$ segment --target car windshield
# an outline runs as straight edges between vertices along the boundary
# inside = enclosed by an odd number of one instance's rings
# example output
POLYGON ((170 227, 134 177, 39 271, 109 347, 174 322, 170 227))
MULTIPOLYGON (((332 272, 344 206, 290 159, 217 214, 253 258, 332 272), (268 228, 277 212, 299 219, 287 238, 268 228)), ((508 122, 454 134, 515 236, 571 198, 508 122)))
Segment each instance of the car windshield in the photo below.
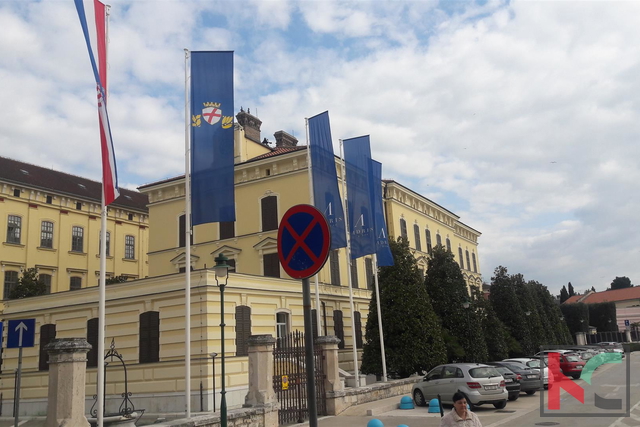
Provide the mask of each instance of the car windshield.
POLYGON ((505 374, 510 375, 508 374, 513 374, 513 373, 509 368, 500 366, 497 366, 496 369, 500 374, 505 374))
POLYGON ((567 361, 572 362, 576 362, 580 361, 579 357, 577 356, 571 355, 573 356, 566 356, 567 361))
POLYGON ((496 377, 500 375, 496 370, 495 368, 491 367, 477 367, 479 368, 474 368, 470 369, 469 373, 472 378, 487 378, 496 377))
POLYGON ((527 362, 527 366, 531 368, 539 368, 540 366, 540 361, 538 360, 532 360, 527 362))

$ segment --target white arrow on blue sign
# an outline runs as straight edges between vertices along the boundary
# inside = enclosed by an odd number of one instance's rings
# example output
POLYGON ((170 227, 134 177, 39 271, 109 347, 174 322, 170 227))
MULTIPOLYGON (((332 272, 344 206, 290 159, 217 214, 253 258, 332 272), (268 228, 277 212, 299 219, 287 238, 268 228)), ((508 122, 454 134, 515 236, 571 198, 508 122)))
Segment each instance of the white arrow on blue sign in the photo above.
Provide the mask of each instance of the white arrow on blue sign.
POLYGON ((9 320, 8 327, 7 344, 7 348, 15 348, 34 347, 35 335, 35 319, 20 319, 18 320, 9 320))

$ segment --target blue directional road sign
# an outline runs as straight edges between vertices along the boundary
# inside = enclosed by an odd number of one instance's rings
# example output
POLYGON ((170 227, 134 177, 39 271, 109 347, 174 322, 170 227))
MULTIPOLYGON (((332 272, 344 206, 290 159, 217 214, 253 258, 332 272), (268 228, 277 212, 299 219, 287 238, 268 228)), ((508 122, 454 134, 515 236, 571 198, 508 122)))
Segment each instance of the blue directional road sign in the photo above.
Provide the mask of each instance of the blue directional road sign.
POLYGON ((624 320, 625 326, 630 326, 630 322, 629 320, 625 320, 625 322, 624 320))
POLYGON ((327 221, 320 211, 310 205, 297 205, 290 208, 284 215, 280 223, 278 233, 278 253, 280 262, 283 268, 292 278, 305 279, 312 276, 318 272, 326 262, 329 251, 331 237, 327 221))
POLYGON ((8 327, 7 344, 7 348, 15 348, 34 347, 35 335, 35 319, 21 319, 19 320, 9 320, 8 327))

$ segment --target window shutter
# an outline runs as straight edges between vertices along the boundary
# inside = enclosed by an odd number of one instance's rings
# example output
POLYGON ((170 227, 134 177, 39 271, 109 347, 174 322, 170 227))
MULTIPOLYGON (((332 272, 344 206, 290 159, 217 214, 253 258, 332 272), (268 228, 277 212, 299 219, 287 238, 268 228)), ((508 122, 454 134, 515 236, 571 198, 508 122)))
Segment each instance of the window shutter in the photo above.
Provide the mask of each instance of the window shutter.
POLYGON ((351 260, 351 280, 352 288, 358 288, 358 277, 357 264, 356 260, 351 260))
POLYGON ((235 311, 236 329, 236 356, 248 356, 248 340, 251 334, 251 309, 247 306, 237 306, 235 311))
POLYGON ((403 238, 404 239, 408 241, 407 228, 406 222, 405 220, 401 218, 400 221, 401 235, 403 238))
POLYGON ((361 313, 357 311, 354 312, 355 334, 356 344, 356 348, 360 349, 363 348, 362 324, 361 319, 361 313))
POLYGON ((339 252, 337 249, 330 252, 330 261, 331 283, 333 285, 340 286, 340 280, 339 257, 339 252))
POLYGON ((333 314, 334 326, 334 330, 336 337, 340 338, 340 342, 338 345, 338 349, 345 349, 344 336, 343 314, 341 310, 334 310, 333 314))
POLYGON ((87 321, 87 341, 92 347, 87 354, 87 367, 97 367, 98 363, 99 328, 99 318, 92 318, 87 321))
POLYGON ((49 357, 48 353, 43 348, 52 341, 56 336, 56 324, 47 324, 41 326, 40 331, 39 368, 40 371, 48 371, 49 367, 48 360, 49 362, 49 357))
POLYGON ((261 198, 262 217, 262 231, 277 230, 278 228, 277 201, 277 196, 269 196, 262 199, 261 198))
POLYGON ((312 330, 314 341, 318 338, 318 327, 317 316, 317 312, 316 308, 311 310, 312 324, 312 330))
POLYGON ((470 270, 471 268, 471 266, 469 252, 467 249, 465 252, 466 257, 467 269, 470 270))
POLYGON ((277 252, 272 254, 264 254, 263 256, 264 272, 264 276, 268 277, 272 277, 279 278, 280 276, 279 258, 277 252))
POLYGON ((432 255, 432 243, 430 230, 427 229, 426 232, 426 238, 427 250, 428 254, 432 255))
POLYGON ((219 228, 220 240, 228 239, 231 238, 235 237, 235 222, 231 221, 227 221, 229 222, 220 222, 219 224, 219 228))
POLYGON ((366 272, 367 288, 369 289, 373 289, 374 287, 375 280, 374 276, 372 260, 371 258, 365 258, 365 266, 366 272))
POLYGON ((463 254, 462 248, 459 248, 459 254, 458 252, 460 268, 463 269, 464 269, 464 265, 463 254))
POLYGON ((140 314, 139 363, 151 363, 159 361, 159 312, 151 311, 140 314))
POLYGON ((423 249, 421 249, 420 230, 419 225, 415 224, 414 225, 414 230, 415 246, 416 250, 420 251, 423 249))

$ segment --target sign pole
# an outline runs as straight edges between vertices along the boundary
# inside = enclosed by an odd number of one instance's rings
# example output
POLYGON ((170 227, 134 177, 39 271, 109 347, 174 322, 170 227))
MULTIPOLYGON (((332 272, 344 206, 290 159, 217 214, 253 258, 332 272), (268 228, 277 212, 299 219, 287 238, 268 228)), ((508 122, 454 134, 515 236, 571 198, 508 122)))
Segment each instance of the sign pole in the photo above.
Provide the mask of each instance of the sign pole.
POLYGON ((21 378, 22 363, 23 351, 23 347, 19 347, 17 377, 16 392, 14 397, 15 403, 14 426, 19 426, 19 406, 20 400, 21 378))
POLYGON ((309 414, 309 427, 317 427, 317 413, 316 398, 315 377, 314 354, 314 349, 312 325, 311 312, 310 282, 308 278, 302 279, 303 297, 304 328, 305 332, 305 357, 307 388, 307 406, 309 414))

